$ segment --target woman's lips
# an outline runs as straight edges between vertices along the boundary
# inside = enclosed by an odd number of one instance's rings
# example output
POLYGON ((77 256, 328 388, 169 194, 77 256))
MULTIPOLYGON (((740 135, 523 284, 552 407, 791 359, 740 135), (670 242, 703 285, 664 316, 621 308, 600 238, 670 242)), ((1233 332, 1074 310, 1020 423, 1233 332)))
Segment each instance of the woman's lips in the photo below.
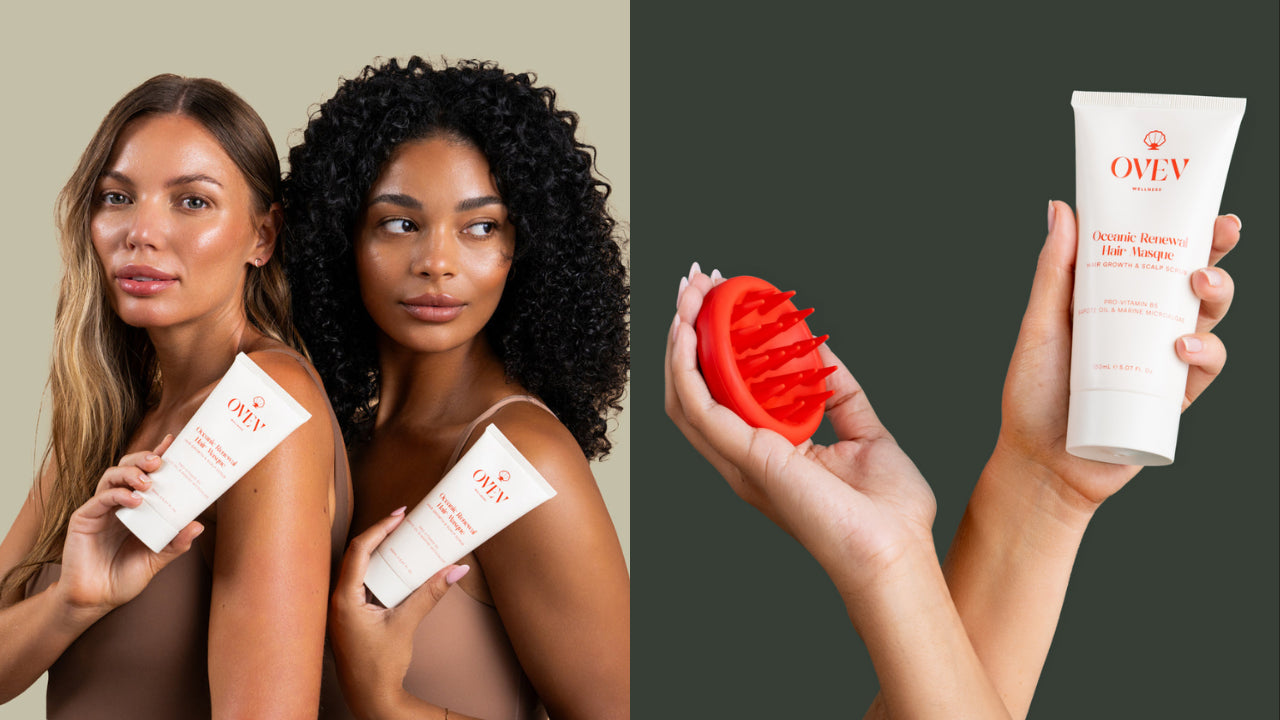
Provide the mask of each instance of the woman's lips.
POLYGON ((127 265, 115 271, 115 282, 125 293, 137 297, 146 297, 154 295, 177 283, 177 277, 149 266, 135 265, 127 265))
POLYGON ((400 303, 410 315, 422 321, 431 322, 447 322, 457 317, 465 307, 465 303, 446 294, 424 294, 404 300, 400 303))

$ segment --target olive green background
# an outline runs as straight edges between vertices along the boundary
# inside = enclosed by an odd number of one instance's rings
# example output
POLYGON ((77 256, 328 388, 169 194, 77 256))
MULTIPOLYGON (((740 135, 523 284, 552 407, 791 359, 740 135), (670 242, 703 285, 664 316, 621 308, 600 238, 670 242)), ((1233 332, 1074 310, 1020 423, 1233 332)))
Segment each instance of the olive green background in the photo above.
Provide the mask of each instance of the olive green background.
MULTIPOLYGON (((630 215, 629 5, 562 0, 536 7, 513 1, 477 3, 395 2, 256 2, 180 3, 127 0, 122 2, 7 6, 0 28, 0 64, 6 71, 0 127, 0 207, 4 217, 5 282, 0 283, 0 315, 7 338, 0 382, 6 412, 0 415, 0 455, 8 459, 6 476, 0 482, 0 533, 9 527, 29 489, 37 457, 47 437, 47 406, 40 430, 36 430, 48 362, 60 264, 53 225, 53 202, 102 117, 116 100, 147 77, 163 72, 217 78, 242 95, 264 118, 283 158, 307 122, 309 107, 331 97, 342 77, 352 77, 377 57, 440 56, 496 60, 508 71, 537 71, 540 83, 556 88, 561 105, 581 114, 580 137, 598 148, 598 169, 613 186, 610 204, 626 232, 630 215)), ((614 452, 594 469, 625 548, 629 552, 629 421, 625 412, 613 429, 614 452)), ((0 720, 43 717, 43 681, 0 709, 0 720)), ((146 678, 121 678, 121 692, 144 691, 146 678)))
POLYGON ((1044 236, 1048 199, 1075 201, 1072 90, 1187 93, 1249 98, 1221 207, 1243 218, 1243 240, 1222 265, 1237 281, 1236 305, 1218 330, 1231 355, 1223 376, 1184 417, 1175 465, 1147 470, 1097 512, 1079 555, 1060 625, 1032 709, 1031 718, 1274 718, 1278 712, 1277 359, 1277 8, 1275 3, 1089 2, 1058 3, 789 3, 721 5, 712 11, 687 3, 647 3, 633 14, 636 169, 634 354, 633 513, 635 520, 634 707, 636 718, 860 718, 877 689, 873 669, 833 587, 802 547, 737 498, 664 417, 660 398, 662 353, 680 277, 694 260, 729 275, 756 274, 798 294, 796 300, 864 386, 879 415, 931 483, 939 503, 934 537, 944 553, 998 432, 1000 390, 1044 236))

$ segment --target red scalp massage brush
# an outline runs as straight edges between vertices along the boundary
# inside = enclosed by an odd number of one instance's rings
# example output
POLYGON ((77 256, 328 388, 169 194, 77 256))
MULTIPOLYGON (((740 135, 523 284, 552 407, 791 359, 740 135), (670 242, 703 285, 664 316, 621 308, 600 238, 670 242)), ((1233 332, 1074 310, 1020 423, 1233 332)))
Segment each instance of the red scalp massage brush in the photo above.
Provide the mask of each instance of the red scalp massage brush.
POLYGON ((826 400, 835 393, 826 389, 825 378, 837 369, 833 366, 824 366, 817 349, 829 336, 814 337, 804 320, 814 309, 798 310, 790 299, 796 292, 782 292, 762 279, 741 275, 721 282, 706 295, 696 322, 700 370, 715 401, 731 409, 752 427, 773 429, 797 446, 812 435, 820 424, 826 400))

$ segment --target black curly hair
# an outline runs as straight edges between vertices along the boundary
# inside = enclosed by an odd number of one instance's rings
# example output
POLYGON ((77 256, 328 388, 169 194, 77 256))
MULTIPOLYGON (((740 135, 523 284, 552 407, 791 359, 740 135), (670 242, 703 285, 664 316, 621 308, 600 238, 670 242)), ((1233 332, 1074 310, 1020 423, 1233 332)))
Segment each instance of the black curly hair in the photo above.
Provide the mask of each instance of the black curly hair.
POLYGON ((479 149, 487 159, 517 234, 514 261, 502 298, 485 331, 508 376, 544 400, 573 434, 588 459, 606 455, 612 445, 606 435, 608 415, 619 409, 629 370, 629 285, 613 221, 605 206, 611 187, 593 175, 594 148, 576 141, 577 114, 557 107, 554 89, 535 86, 535 75, 509 73, 490 62, 463 61, 437 68, 416 55, 402 65, 394 58, 379 66, 368 66, 312 114, 301 144, 291 149, 283 196, 289 252, 286 268, 293 291, 294 320, 321 374, 346 437, 353 441, 368 433, 379 386, 375 325, 360 301, 352 242, 367 193, 394 149, 404 142, 442 134, 463 138, 479 149))

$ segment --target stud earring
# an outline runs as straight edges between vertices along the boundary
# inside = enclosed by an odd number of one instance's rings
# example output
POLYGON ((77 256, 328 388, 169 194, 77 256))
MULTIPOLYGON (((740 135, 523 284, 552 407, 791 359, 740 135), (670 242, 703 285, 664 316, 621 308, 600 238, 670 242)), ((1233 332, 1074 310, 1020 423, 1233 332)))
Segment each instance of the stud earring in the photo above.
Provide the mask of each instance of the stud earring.
POLYGON ((260 258, 255 258, 253 261, 254 266, 257 267, 261 267, 263 264, 263 260, 260 258))

